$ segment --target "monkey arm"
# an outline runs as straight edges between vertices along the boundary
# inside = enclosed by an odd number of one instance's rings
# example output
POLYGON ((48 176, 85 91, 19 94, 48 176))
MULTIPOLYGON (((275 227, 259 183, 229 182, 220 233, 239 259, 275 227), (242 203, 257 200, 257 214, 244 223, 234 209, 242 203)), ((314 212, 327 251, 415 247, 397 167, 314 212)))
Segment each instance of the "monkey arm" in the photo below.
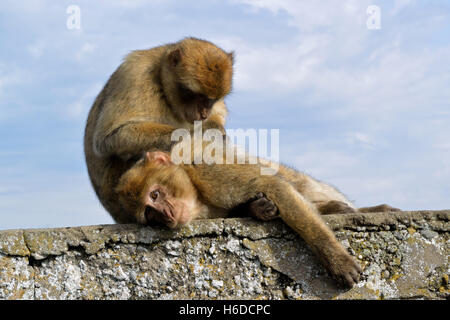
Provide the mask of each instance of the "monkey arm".
POLYGON ((225 128, 226 119, 228 112, 227 108, 223 100, 219 100, 221 101, 216 102, 210 115, 202 124, 202 127, 204 131, 208 129, 217 129, 221 131, 224 136, 226 134, 225 130, 224 126, 225 128))
POLYGON ((260 186, 258 190, 263 190, 267 197, 273 201, 279 209, 282 220, 302 237, 311 248, 331 274, 341 282, 351 286, 358 282, 361 269, 354 259, 350 256, 342 245, 336 239, 333 232, 323 221, 314 205, 307 200, 288 183, 283 181, 276 184, 265 184, 260 186))
POLYGON ((211 165, 201 164, 199 165, 183 165, 183 166, 205 202, 219 208, 230 209, 253 198, 261 192, 278 207, 280 216, 284 222, 297 232, 307 243, 318 256, 329 272, 341 281, 351 285, 357 282, 361 271, 359 266, 336 239, 333 233, 323 221, 314 205, 305 198, 290 184, 277 176, 260 175, 260 166, 247 164, 211 165))
POLYGON ((209 129, 216 129, 220 130, 223 135, 227 135, 224 127, 225 123, 225 121, 221 115, 217 114, 213 114, 214 115, 210 115, 210 117, 202 123, 202 127, 203 131, 205 131, 209 129))
POLYGON ((145 151, 154 150, 169 151, 173 143, 171 140, 171 134, 176 128, 172 126, 168 125, 151 122, 130 122, 132 123, 127 123, 113 130, 104 137, 100 136, 94 137, 94 149, 97 154, 103 157, 107 157, 115 154, 124 160, 127 160, 134 156, 142 154, 145 151))

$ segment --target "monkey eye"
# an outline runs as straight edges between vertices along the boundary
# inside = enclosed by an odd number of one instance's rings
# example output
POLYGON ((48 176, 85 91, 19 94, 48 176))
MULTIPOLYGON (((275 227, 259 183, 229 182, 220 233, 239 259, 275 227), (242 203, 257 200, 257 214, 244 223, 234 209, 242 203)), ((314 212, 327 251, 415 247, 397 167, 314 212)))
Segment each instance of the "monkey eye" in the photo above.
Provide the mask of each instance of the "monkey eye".
POLYGON ((217 99, 209 99, 208 97, 208 105, 210 109, 217 101, 217 99))
POLYGON ((159 190, 155 190, 151 192, 150 195, 150 196, 153 201, 156 201, 159 196, 160 193, 159 190))
POLYGON ((187 101, 188 102, 194 100, 196 96, 196 93, 195 93, 182 84, 178 83, 178 88, 180 96, 181 97, 183 101, 187 101))
POLYGON ((217 101, 217 99, 212 99, 207 96, 207 95, 199 93, 198 95, 197 93, 197 99, 202 102, 202 104, 208 108, 211 108, 217 101))

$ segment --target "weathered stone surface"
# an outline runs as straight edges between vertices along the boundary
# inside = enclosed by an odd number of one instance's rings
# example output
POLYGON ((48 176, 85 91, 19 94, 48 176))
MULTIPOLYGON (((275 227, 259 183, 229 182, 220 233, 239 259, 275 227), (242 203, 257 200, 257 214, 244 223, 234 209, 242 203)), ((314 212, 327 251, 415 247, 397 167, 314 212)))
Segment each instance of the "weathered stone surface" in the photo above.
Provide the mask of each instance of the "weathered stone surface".
POLYGON ((219 219, 199 221, 179 230, 133 225, 108 225, 53 229, 8 230, 0 232, 0 299, 335 299, 449 299, 450 211, 418 211, 410 212, 337 215, 324 216, 324 219, 347 249, 358 259, 364 270, 362 281, 352 289, 338 288, 303 241, 280 221, 264 223, 248 219, 219 219))

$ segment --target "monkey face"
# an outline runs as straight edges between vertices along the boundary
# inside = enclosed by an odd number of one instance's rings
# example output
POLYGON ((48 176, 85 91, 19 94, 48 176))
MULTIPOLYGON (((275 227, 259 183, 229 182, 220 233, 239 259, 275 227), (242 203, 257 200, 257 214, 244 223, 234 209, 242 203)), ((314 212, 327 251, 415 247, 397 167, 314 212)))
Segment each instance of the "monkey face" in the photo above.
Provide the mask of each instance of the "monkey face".
POLYGON ((170 228, 174 228, 179 225, 183 225, 187 223, 191 220, 189 204, 189 199, 185 199, 176 197, 163 185, 159 184, 155 184, 150 187, 144 195, 144 201, 145 205, 144 216, 146 224, 151 224, 155 222, 168 226, 170 228))
POLYGON ((181 102, 182 102, 183 108, 182 112, 186 121, 191 122, 196 121, 200 121, 204 120, 208 118, 211 112, 213 106, 217 101, 218 99, 208 97, 208 96, 202 93, 197 93, 188 88, 184 85, 182 83, 178 83, 177 88, 177 93, 181 102))
POLYGON ((150 224, 159 223, 171 228, 183 225, 195 218, 199 211, 199 206, 197 200, 197 193, 189 178, 183 169, 173 164, 170 159, 168 154, 163 152, 156 151, 154 152, 149 152, 121 177, 116 190, 121 207, 135 221, 142 224, 150 224))
POLYGON ((175 47, 168 52, 163 67, 161 76, 163 89, 168 103, 170 107, 175 114, 182 119, 191 123, 196 120, 204 120, 208 118, 215 103, 223 98, 230 92, 232 79, 233 67, 233 53, 227 53, 213 44, 207 41, 191 38, 187 38, 182 41, 175 47))

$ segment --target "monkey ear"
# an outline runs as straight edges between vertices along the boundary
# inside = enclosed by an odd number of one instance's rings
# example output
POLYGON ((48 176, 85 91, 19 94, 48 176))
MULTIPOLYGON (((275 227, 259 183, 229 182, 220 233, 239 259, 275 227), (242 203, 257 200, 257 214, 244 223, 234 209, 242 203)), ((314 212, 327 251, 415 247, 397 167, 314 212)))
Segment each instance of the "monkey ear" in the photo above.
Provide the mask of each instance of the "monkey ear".
POLYGON ((168 54, 168 59, 171 66, 174 67, 178 65, 182 58, 182 54, 181 49, 176 49, 172 51, 168 54))
POLYGON ((145 155, 145 162, 154 162, 165 165, 169 165, 172 164, 169 154, 163 152, 157 151, 153 151, 155 152, 146 152, 145 155))
POLYGON ((234 63, 234 51, 232 51, 228 53, 227 54, 233 65, 234 63))

